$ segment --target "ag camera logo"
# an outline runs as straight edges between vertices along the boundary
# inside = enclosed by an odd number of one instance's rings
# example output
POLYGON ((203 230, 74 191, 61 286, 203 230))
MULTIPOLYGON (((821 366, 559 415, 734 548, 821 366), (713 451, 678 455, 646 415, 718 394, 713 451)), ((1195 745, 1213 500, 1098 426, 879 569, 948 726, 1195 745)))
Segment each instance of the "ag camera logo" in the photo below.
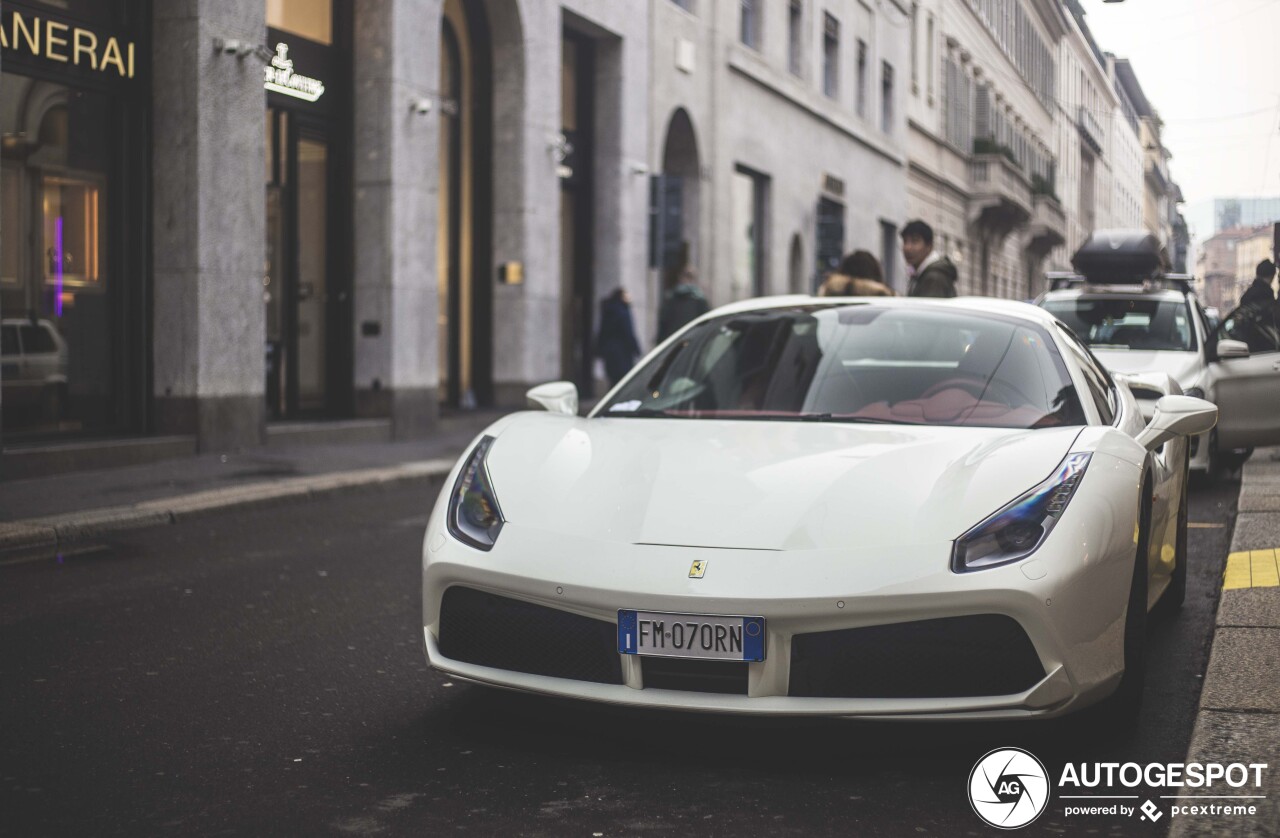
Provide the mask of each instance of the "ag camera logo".
POLYGON ((1051 789, 1046 769, 1038 759, 1028 752, 1017 748, 1008 747, 991 750, 976 763, 969 776, 968 793, 971 804, 976 814, 989 825, 1002 829, 1016 829, 1032 823, 1047 806, 1051 789))

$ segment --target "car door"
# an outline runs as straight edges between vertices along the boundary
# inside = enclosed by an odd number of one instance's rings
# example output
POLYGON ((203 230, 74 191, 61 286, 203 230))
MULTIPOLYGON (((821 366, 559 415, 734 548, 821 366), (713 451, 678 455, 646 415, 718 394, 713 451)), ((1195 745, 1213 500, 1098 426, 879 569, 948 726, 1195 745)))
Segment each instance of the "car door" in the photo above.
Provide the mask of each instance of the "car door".
POLYGON ((1225 318, 1217 332, 1216 338, 1244 341, 1251 349, 1248 357, 1217 359, 1209 365, 1214 384, 1214 399, 1219 407, 1217 430, 1219 449, 1280 445, 1280 333, 1276 305, 1263 307, 1250 305, 1238 308, 1225 318))

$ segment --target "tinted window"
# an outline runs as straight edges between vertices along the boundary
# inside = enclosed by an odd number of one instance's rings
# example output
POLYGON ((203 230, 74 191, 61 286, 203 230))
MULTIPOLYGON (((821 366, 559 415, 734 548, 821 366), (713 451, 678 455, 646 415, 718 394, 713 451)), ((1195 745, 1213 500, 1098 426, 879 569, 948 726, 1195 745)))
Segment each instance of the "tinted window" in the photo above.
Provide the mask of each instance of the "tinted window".
POLYGON ((1084 424, 1084 417, 1070 377, 1051 340, 1036 327, 1001 318, 947 311, 858 305, 835 308, 813 307, 745 313, 717 318, 694 327, 677 343, 632 375, 599 415, 613 417, 665 416, 685 418, 809 420, 1024 428, 1084 424))
POLYGON ((1144 299, 1078 299, 1072 300, 1048 300, 1042 305, 1069 327, 1083 342, 1095 348, 1120 349, 1189 351, 1197 347, 1190 311, 1184 301, 1144 299))
POLYGON ((1222 324, 1219 337, 1243 341, 1248 345, 1251 353, 1259 354, 1280 351, 1280 319, 1277 312, 1277 305, 1273 303, 1268 305, 1250 304, 1241 307, 1232 312, 1222 324))

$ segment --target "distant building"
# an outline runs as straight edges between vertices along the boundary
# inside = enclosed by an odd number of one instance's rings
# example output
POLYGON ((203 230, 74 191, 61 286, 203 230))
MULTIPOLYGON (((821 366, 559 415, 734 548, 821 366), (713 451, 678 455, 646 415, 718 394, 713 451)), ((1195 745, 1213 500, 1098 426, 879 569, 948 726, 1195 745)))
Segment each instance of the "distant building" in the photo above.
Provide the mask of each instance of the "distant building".
POLYGON ((1217 307, 1224 315, 1236 307, 1244 290, 1252 280, 1256 264, 1269 255, 1271 240, 1271 227, 1265 224, 1252 227, 1238 227, 1218 233, 1201 243, 1197 272, 1203 279, 1205 305, 1217 307))
POLYGON ((1250 227, 1280 221, 1280 197, 1260 198, 1236 198, 1213 199, 1214 233, 1237 227, 1250 227))
POLYGON ((1176 217, 1177 189, 1170 176, 1168 163, 1173 155, 1163 146, 1162 137, 1163 122, 1143 91, 1133 67, 1128 59, 1115 59, 1116 75, 1126 95, 1135 108, 1139 121, 1141 145, 1144 153, 1143 168, 1144 179, 1143 210, 1143 227, 1157 236, 1162 243, 1169 246, 1173 237, 1173 221, 1176 217))

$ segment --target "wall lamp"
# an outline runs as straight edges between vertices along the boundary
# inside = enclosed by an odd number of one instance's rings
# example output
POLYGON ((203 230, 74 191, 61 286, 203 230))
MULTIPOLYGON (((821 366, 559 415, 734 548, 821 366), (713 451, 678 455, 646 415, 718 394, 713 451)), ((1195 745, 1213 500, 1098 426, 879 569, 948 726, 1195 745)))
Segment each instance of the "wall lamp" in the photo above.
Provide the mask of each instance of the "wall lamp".
POLYGON ((275 55, 275 52, 264 45, 257 45, 245 40, 237 39, 226 39, 218 37, 214 39, 213 44, 215 51, 219 53, 233 55, 242 60, 249 55, 253 55, 261 61, 264 65, 269 63, 275 55))

